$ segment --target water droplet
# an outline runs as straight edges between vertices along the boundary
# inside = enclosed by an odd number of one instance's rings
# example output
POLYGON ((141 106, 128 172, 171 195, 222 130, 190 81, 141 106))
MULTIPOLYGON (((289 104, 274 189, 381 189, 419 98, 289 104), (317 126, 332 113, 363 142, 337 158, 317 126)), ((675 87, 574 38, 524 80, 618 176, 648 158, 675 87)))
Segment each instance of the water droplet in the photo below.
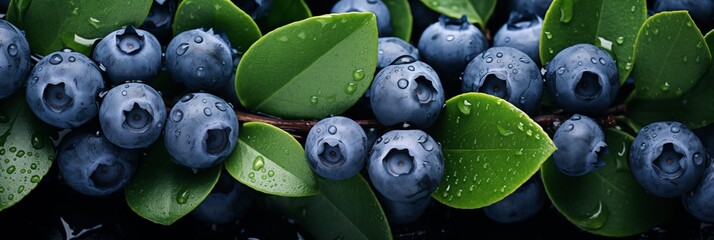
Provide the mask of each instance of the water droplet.
POLYGON ((607 207, 602 201, 598 201, 598 205, 591 211, 583 214, 582 216, 578 217, 576 222, 579 226, 584 228, 593 230, 602 228, 605 224, 608 218, 609 213, 607 207))
POLYGON ((598 62, 598 60, 597 59, 593 57, 593 58, 590 59, 593 64, 599 63, 598 62))
POLYGON ((620 45, 624 43, 624 37, 621 36, 616 38, 616 43, 620 45))
POLYGON ((61 55, 56 53, 50 57, 49 61, 52 65, 56 65, 62 63, 63 59, 61 55))
POLYGON ((487 62, 485 63, 491 63, 493 60, 493 58, 489 57, 487 57, 485 61, 487 62))
POLYGON ((179 204, 185 204, 187 201, 190 195, 190 194, 189 190, 184 190, 177 194, 176 198, 176 202, 179 204))
POLYGON ((16 168, 15 166, 11 166, 7 168, 6 171, 8 174, 11 174, 15 172, 16 168))
POLYGON ((16 153, 16 157, 17 157, 19 158, 24 156, 25 155, 25 151, 21 150, 20 150, 16 153))
POLYGON ((551 32, 547 31, 543 32, 545 33, 547 39, 552 39, 552 37, 553 37, 551 32))
POLYGON ((172 114, 171 118, 174 122, 178 122, 182 120, 183 116, 183 112, 181 110, 177 110, 172 114))
POLYGON ((220 102, 216 102, 215 104, 216 108, 220 110, 221 111, 226 111, 227 109, 226 105, 224 103, 220 102))
POLYGON ((201 77, 205 76, 205 69, 202 67, 198 67, 196 70, 196 75, 197 77, 201 77))
POLYGON ((497 128, 499 132, 502 136, 508 136, 514 134, 514 132, 506 129, 500 126, 497 126, 497 128))
POLYGON ((641 143, 640 148, 642 150, 643 150, 647 147, 646 143, 641 143))
POLYGON ((380 49, 379 48, 378 53, 379 55, 383 55, 384 54, 384 50, 380 49))
POLYGON ((22 194, 24 191, 25 187, 23 186, 19 186, 17 190, 18 195, 19 194, 22 194))
POLYGON ((630 10, 631 12, 635 12, 636 8, 636 6, 632 5, 634 6, 631 6, 630 10))
POLYGON ((599 58, 599 62, 604 65, 605 63, 606 65, 606 62, 604 58, 599 58))
POLYGON ((252 168, 254 171, 259 171, 264 168, 265 162, 264 163, 264 159, 262 156, 258 156, 254 159, 253 163, 252 168))
POLYGON ((452 35, 448 35, 446 38, 446 40, 450 42, 454 40, 454 36, 452 35))
POLYGON ((250 172, 248 175, 248 177, 252 179, 255 178, 255 173, 254 172, 250 172))
POLYGON ((186 53, 189 47, 189 44, 187 43, 180 43, 176 50, 176 54, 180 56, 186 53))
POLYGON ((310 101, 312 104, 317 104, 318 102, 318 97, 316 96, 311 96, 310 101))
POLYGON ((32 133, 31 143, 33 148, 36 149, 42 149, 44 146, 44 142, 43 138, 39 137, 39 134, 35 134, 37 133, 33 134, 32 133))
POLYGON ((16 147, 13 147, 9 148, 9 150, 11 153, 15 153, 17 150, 17 148, 16 147))
POLYGON ((511 37, 507 37, 503 40, 507 43, 509 43, 511 39, 509 38, 511 37))
POLYGON ((70 56, 68 59, 69 62, 75 62, 76 60, 76 58, 74 56, 70 56))
POLYGON ((558 74, 561 75, 564 73, 565 73, 566 69, 563 67, 559 67, 557 71, 558 74))
POLYGON ((357 87, 357 85, 353 82, 349 82, 351 83, 348 83, 345 89, 345 93, 350 94, 354 93, 356 91, 357 87))
POLYGON ((660 32, 659 31, 658 28, 654 28, 652 31, 653 34, 656 35, 660 32))
POLYGON ((472 105, 467 99, 462 100, 464 101, 459 102, 458 107, 461 112, 466 115, 470 115, 471 111, 472 105))
POLYGON ((352 77, 354 81, 359 81, 363 79, 364 79, 365 75, 364 70, 360 69, 356 69, 358 70, 354 70, 352 74, 352 77))
POLYGON ((406 89, 408 86, 409 85, 409 81, 405 79, 399 79, 397 83, 398 87, 401 89, 406 89))
POLYGON ((203 42, 203 38, 201 36, 197 36, 194 38, 194 42, 197 43, 201 43, 203 42))
POLYGON ((496 55, 497 58, 499 58, 503 57, 503 53, 502 52, 498 52, 496 55))
POLYGON ((409 69, 407 70, 414 71, 415 71, 415 67, 410 65, 411 66, 406 67, 409 69))
POLYGON ((328 132, 329 133, 333 135, 337 133, 337 129, 336 126, 332 125, 330 127, 329 125, 328 132))
POLYGON ((555 53, 553 52, 555 51, 551 48, 548 48, 548 52, 551 54, 555 53))
POLYGON ((14 57, 15 56, 16 56, 18 52, 17 45, 15 44, 11 44, 9 45, 7 50, 9 55, 14 57))
POLYGON ((32 177, 31 175, 30 182, 32 183, 36 183, 40 182, 41 178, 37 175, 33 175, 32 177))
POLYGON ((269 178, 270 177, 272 177, 276 174, 275 173, 273 170, 269 170, 267 174, 269 178))
POLYGON ((670 84, 667 82, 664 83, 664 84, 660 86, 660 89, 663 91, 668 91, 670 87, 670 84))
POLYGON ((124 89, 121 93, 122 96, 127 96, 127 91, 125 90, 124 89))
POLYGON ((211 116, 212 114, 212 110, 210 108, 206 107, 203 111, 206 116, 211 116))
POLYGON ((704 158, 701 156, 703 155, 698 152, 695 152, 693 155, 693 161, 695 164, 696 165, 700 165, 704 162, 704 158))

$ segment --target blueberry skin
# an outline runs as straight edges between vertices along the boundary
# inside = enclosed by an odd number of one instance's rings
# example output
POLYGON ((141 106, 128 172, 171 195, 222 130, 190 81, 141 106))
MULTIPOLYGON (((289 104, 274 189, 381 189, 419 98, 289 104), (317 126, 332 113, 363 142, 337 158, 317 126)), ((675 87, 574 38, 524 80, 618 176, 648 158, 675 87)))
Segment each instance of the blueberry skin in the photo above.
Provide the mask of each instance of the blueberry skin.
POLYGON ((236 5, 249 15, 250 15, 253 20, 255 20, 264 16, 265 16, 272 6, 274 0, 232 0, 236 5))
POLYGON ((423 31, 418 43, 418 49, 422 56, 424 61, 434 68, 438 73, 445 85, 452 83, 456 84, 460 75, 464 70, 469 62, 476 56, 484 51, 489 47, 486 38, 478 28, 469 22, 465 16, 460 19, 454 19, 441 15, 438 22, 432 24, 423 31))
POLYGON ((228 103, 212 94, 206 93, 190 93, 183 96, 173 107, 166 122, 164 134, 164 141, 168 152, 178 164, 191 168, 200 169, 212 167, 222 162, 232 151, 236 144, 239 130, 237 117, 228 103))
POLYGON ((394 201, 411 202, 427 197, 440 185, 444 172, 444 157, 439 144, 428 134, 420 130, 391 130, 378 138, 369 155, 368 166, 368 174, 375 189, 386 198, 394 201))
POLYGON ((305 152, 308 163, 312 170, 319 175, 325 178, 333 180, 341 180, 349 178, 358 173, 365 165, 365 161, 367 154, 367 139, 366 134, 362 127, 353 120, 349 118, 341 116, 333 116, 321 120, 311 128, 307 136, 305 147, 305 152))
POLYGON ((126 27, 112 32, 108 34, 97 43, 93 51, 92 58, 106 70, 107 76, 113 85, 118 85, 127 81, 138 80, 149 83, 156 78, 162 66, 162 52, 160 43, 150 32, 140 29, 136 29, 130 25, 126 27))
POLYGON ((652 123, 644 127, 639 131, 632 144, 630 149, 629 162, 631 171, 634 177, 643 188, 652 195, 668 198, 680 196, 695 188, 704 175, 705 170, 708 163, 708 155, 698 137, 684 124, 672 121, 661 121, 652 123))
POLYGON ((406 55, 410 56, 419 61, 419 53, 418 49, 409 43, 405 41, 400 38, 394 37, 382 37, 378 39, 378 56, 377 71, 378 71, 384 68, 400 57, 406 55))
POLYGON ((379 199, 388 220, 392 224, 403 225, 412 223, 419 219, 430 205, 432 201, 432 197, 430 196, 423 197, 419 199, 415 199, 414 201, 394 201, 387 198, 377 193, 379 199))
POLYGON ((396 61, 403 61, 398 63, 390 65, 381 70, 375 77, 368 91, 367 95, 369 98, 371 108, 377 120, 382 124, 386 126, 391 126, 406 123, 420 129, 425 129, 432 125, 438 117, 445 102, 445 94, 439 76, 427 64, 407 56, 396 61))
POLYGON ((493 204, 483 208, 485 216, 499 223, 513 223, 527 220, 536 215, 540 210, 544 204, 545 200, 545 193, 543 187, 538 178, 532 178, 521 186, 514 192, 503 199, 493 204))
POLYGON ((206 30, 200 28, 185 31, 175 36, 166 48, 166 66, 173 79, 178 82, 182 83, 190 90, 203 90, 208 91, 215 90, 226 85, 226 81, 231 81, 232 66, 232 61, 230 49, 220 37, 214 33, 212 29, 206 30))
POLYGON ((703 178, 699 182, 696 188, 695 188, 687 194, 682 195, 682 202, 685 209, 689 214, 702 221, 707 222, 714 222, 714 202, 711 200, 714 199, 714 166, 710 166, 706 168, 703 178))
POLYGON ((74 129, 69 133, 63 137, 57 149, 56 159, 60 174, 66 183, 75 190, 85 195, 96 196, 105 196, 113 193, 123 188, 133 175, 136 169, 140 155, 139 151, 128 149, 124 149, 115 145, 110 142, 92 126, 86 125, 81 128, 74 129))
POLYGON ((620 85, 618 71, 615 61, 608 53, 593 45, 589 44, 576 44, 565 49, 558 53, 546 67, 546 84, 547 88, 553 97, 553 101, 566 111, 569 112, 587 114, 595 114, 600 113, 608 108, 614 101, 617 96, 620 85))
POLYGON ((552 158, 560 172, 569 176, 581 176, 594 171, 605 164, 603 157, 608 151, 604 133, 601 127, 591 118, 584 115, 576 114, 561 124, 554 134, 553 141, 558 149, 552 154, 552 158))
POLYGON ((540 66, 539 48, 540 36, 543 20, 540 16, 529 13, 524 13, 515 11, 517 12, 511 12, 509 19, 495 34, 493 40, 493 47, 513 47, 527 54, 536 64, 540 66))
POLYGON ((97 116, 99 108, 98 98, 99 94, 105 87, 102 75, 97 65, 90 59, 81 53, 73 52, 53 52, 42 58, 34 67, 29 77, 29 81, 26 90, 26 101, 36 116, 50 125, 60 128, 74 128, 84 124, 97 116))
POLYGON ((22 31, 21 31, 11 23, 0 18, 0 76, 4 76, 0 80, 0 99, 8 97, 19 89, 24 83, 31 69, 30 55, 31 53, 29 44, 22 31))
POLYGON ((104 97, 99 110, 99 120, 102 130, 109 141, 123 148, 143 148, 147 147, 156 141, 161 135, 166 119, 166 107, 160 94, 147 84, 135 82, 137 83, 125 83, 115 87, 108 91, 104 97))
POLYGON ((549 8, 552 3, 552 0, 509 0, 509 7, 511 11, 516 11, 530 13, 535 14, 544 19, 545 14, 549 8))
POLYGON ((481 92, 496 96, 506 100, 530 115, 538 109, 543 93, 544 86, 542 76, 538 67, 526 54, 512 47, 493 47, 480 54, 468 64, 464 73, 461 85, 463 92, 481 92))
POLYGON ((172 36, 172 31, 171 26, 173 19, 177 6, 175 0, 154 0, 147 16, 140 28, 145 30, 149 32, 159 40, 163 45, 167 44, 171 40, 172 36))
POLYGON ((389 10, 382 0, 340 0, 331 8, 331 13, 363 12, 372 12, 376 16, 377 22, 378 32, 378 36, 381 37, 391 36, 393 31, 392 27, 391 18, 389 10))
POLYGON ((220 176, 218 181, 210 193, 191 213, 192 216, 204 222, 214 224, 227 224, 237 220, 244 215, 252 204, 256 195, 256 191, 239 182, 230 176, 228 172, 223 171, 220 176))

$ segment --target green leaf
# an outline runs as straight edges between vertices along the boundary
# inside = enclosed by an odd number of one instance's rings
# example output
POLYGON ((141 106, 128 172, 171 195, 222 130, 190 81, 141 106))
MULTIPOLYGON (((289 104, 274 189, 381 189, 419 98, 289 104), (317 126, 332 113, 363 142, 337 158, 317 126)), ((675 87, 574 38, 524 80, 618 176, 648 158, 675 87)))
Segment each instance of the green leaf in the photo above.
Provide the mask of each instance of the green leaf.
POLYGON ((671 99, 682 95, 692 89, 710 66, 712 57, 701 33, 689 15, 686 11, 659 12, 649 18, 640 30, 636 45, 636 57, 637 61, 634 67, 633 76, 636 82, 635 87, 635 93, 638 98, 645 99, 671 99))
POLYGON ((26 103, 24 91, 19 91, 8 99, 0 101, 0 211, 12 206, 20 201, 36 187, 51 168, 54 157, 54 150, 50 137, 51 129, 34 115, 26 103))
POLYGON ((277 1, 273 1, 272 7, 267 11, 266 15, 256 20, 257 23, 263 34, 265 34, 277 28, 290 23, 312 17, 312 14, 309 8, 303 0, 279 0, 277 1))
POLYGON ((314 174, 308 164, 302 145, 288 133, 272 125, 259 122, 249 122, 244 124, 240 130, 238 142, 234 150, 225 162, 225 166, 228 171, 235 179, 252 188, 265 193, 283 196, 305 196, 314 195, 319 192, 314 174))
POLYGON ((142 162, 132 179, 125 188, 125 198, 129 207, 140 216, 154 223, 165 225, 170 225, 191 212, 206 198, 218 180, 222 165, 215 166, 207 169, 195 170, 176 164, 166 149, 162 138, 150 147, 147 157, 142 162))
POLYGON ((634 47, 638 31, 647 18, 646 0, 554 0, 546 14, 541 34, 540 51, 541 63, 547 63, 552 60, 554 56, 562 50, 575 44, 582 43, 593 44, 607 50, 617 63, 621 84, 625 82, 631 71, 634 60, 634 47))
POLYGON ((541 174, 547 194, 554 205, 568 220, 580 228, 594 234, 613 237, 622 237, 635 235, 643 232, 668 220, 677 204, 682 204, 676 199, 666 199, 647 194, 632 176, 628 163, 629 149, 634 138, 626 133, 609 127, 606 131, 606 140, 608 144, 609 152, 605 157, 605 165, 597 170, 584 176, 576 177, 567 176, 559 172, 552 160, 547 161, 542 168, 541 174))
POLYGON ((421 0, 426 6, 439 13, 452 18, 460 18, 464 15, 466 15, 469 21, 482 27, 486 26, 487 22, 494 10, 497 2, 496 0, 441 0, 437 1, 431 0, 421 0))
POLYGON ((266 195, 266 203, 267 209, 273 209, 296 221, 317 239, 393 239, 390 227, 383 211, 375 195, 362 175, 358 174, 353 177, 345 180, 335 181, 318 178, 321 193, 315 196, 294 198, 266 195))
POLYGON ((261 37, 261 31, 251 17, 244 12, 229 0, 183 0, 179 5, 177 9, 172 27, 174 36, 184 31, 203 27, 223 31, 227 34, 233 48, 242 53, 246 51, 253 43, 261 37))
POLYGON ((63 1, 49 0, 15 0, 10 3, 7 14, 6 19, 25 32, 32 52, 37 54, 44 55, 67 48, 73 49, 86 55, 90 55, 93 42, 113 31, 127 25, 140 26, 146 18, 153 1, 147 0, 107 1, 83 0, 63 1))
POLYGON ((413 19, 410 6, 408 0, 383 0, 389 9, 391 22, 393 30, 393 36, 400 38, 408 42, 410 41, 412 31, 413 19))
POLYGON ((322 118, 329 115, 339 115, 355 104, 369 87, 373 78, 377 60, 377 32, 376 19, 373 13, 352 12, 348 13, 323 15, 292 23, 272 31, 259 40, 248 50, 240 61, 235 79, 238 98, 243 106, 252 110, 286 118, 322 118))
POLYGON ((441 144, 445 159, 444 179, 432 195, 435 199, 451 207, 469 209, 484 207, 499 201, 514 191, 534 174, 555 149, 554 144, 541 127, 520 110, 505 100, 486 94, 473 92, 459 95, 447 101, 439 119, 428 132, 441 144))

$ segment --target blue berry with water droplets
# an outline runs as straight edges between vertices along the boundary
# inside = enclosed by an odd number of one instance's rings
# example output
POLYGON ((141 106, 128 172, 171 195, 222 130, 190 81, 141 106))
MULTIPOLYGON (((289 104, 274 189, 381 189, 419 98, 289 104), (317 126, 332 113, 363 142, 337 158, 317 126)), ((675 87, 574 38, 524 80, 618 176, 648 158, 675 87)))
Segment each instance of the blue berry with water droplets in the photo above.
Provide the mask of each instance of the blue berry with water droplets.
POLYGON ((109 141, 123 148, 146 148, 160 138, 166 119, 166 108, 160 94, 147 84, 135 82, 136 83, 125 83, 117 86, 108 91, 104 97, 99 110, 99 122, 104 133, 109 141))
POLYGON ((0 80, 0 99, 6 98, 18 90, 24 84, 31 69, 30 54, 30 47, 28 42, 24 35, 24 33, 11 23, 0 18, 0 48, 0 76, 4 76, 0 80))
POLYGON ((255 190, 239 182, 234 178, 224 169, 221 174, 216 184, 209 194, 191 213, 192 216, 204 222, 214 224, 227 224, 235 221, 241 218, 249 209, 252 204, 256 194, 255 190))
POLYGON ((584 115, 576 114, 569 119, 562 123, 553 136, 553 141, 557 149, 552 155, 556 167, 564 174, 570 176, 581 176, 596 170, 605 164, 603 157, 608 151, 604 133, 601 127, 591 118, 584 115))
POLYGON ((97 43, 92 53, 92 57, 95 61, 106 69, 107 76, 113 85, 118 85, 127 81, 138 80, 148 83, 154 80, 157 76, 162 66, 162 51, 160 43, 150 32, 140 29, 136 29, 130 25, 112 32, 108 34, 97 43))
POLYGON ((204 30, 203 28, 198 28, 181 32, 172 39, 166 49, 166 58, 165 65, 173 80, 181 83, 190 90, 197 90, 212 91, 225 86, 227 81, 231 81, 231 75, 233 71, 233 61, 230 47, 222 40, 220 36, 214 33, 213 29, 204 30))
POLYGON ((539 46, 543 20, 540 16, 534 14, 515 11, 510 14, 508 21, 495 33, 493 40, 493 47, 513 47, 525 53, 538 65, 540 65, 539 46))
POLYGON ((400 57, 407 55, 412 57, 417 60, 419 60, 419 53, 418 49, 409 43, 405 41, 400 38, 394 37, 381 37, 378 41, 378 56, 377 71, 382 69, 389 65, 400 57))
POLYGON ((305 147, 305 152, 308 163, 312 170, 319 175, 325 178, 335 180, 341 180, 349 178, 355 175, 364 167, 367 154, 367 139, 366 134, 360 125, 353 120, 349 118, 341 116, 333 116, 321 120, 311 128, 307 136, 305 147))
POLYGON ((485 216, 499 223, 510 223, 521 222, 530 219, 538 213, 544 204, 546 196, 541 182, 539 178, 531 178, 514 192, 510 194, 503 199, 493 204, 483 208, 485 216))
POLYGON ((384 37, 392 35, 392 22, 389 10, 386 4, 381 0, 340 0, 332 6, 331 13, 363 12, 371 12, 375 15, 377 23, 378 30, 378 34, 380 37, 384 37))

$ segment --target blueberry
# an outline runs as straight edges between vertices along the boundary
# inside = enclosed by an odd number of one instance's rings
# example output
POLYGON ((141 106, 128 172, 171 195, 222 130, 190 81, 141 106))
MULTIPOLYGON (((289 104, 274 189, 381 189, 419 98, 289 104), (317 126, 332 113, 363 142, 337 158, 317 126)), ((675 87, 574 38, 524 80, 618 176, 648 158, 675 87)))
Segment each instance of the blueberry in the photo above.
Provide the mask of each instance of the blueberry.
POLYGON ((420 218, 432 202, 432 197, 430 196, 423 197, 412 201, 394 201, 387 198, 377 193, 380 202, 383 208, 389 223, 401 225, 413 223, 420 218))
POLYGON ((264 16, 265 16, 272 6, 274 0, 232 0, 236 5, 249 15, 250 15, 253 20, 255 20, 264 16))
POLYGON ((432 24, 423 31, 418 43, 418 49, 422 56, 424 61, 434 68, 438 73, 445 85, 454 84, 458 81, 459 76, 464 70, 469 62, 476 56, 484 51, 489 47, 486 38, 478 28, 469 22, 465 15, 458 20, 441 15, 438 22, 432 24))
POLYGON ((582 115, 576 114, 561 124, 554 134, 553 141, 557 148, 552 157, 558 169, 564 174, 570 176, 581 176, 594 171, 605 164, 603 157, 608 151, 604 133, 601 127, 592 118, 582 115))
POLYGON ((215 90, 226 85, 226 81, 231 81, 230 77, 233 70, 232 59, 230 49, 220 36, 216 35, 212 29, 206 30, 200 28, 185 31, 180 33, 173 38, 166 49, 166 66, 173 79, 178 82, 182 83, 190 90, 203 90, 208 91, 215 90))
POLYGON ((175 0, 153 0, 152 5, 146 18, 140 28, 145 30, 149 32, 154 36, 164 45, 170 41, 172 37, 172 29, 171 29, 173 17, 177 9, 177 5, 175 0))
POLYGON ((341 180, 349 178, 355 175, 364 167, 367 154, 367 148, 366 144, 367 140, 366 134, 362 127, 350 118, 339 116, 333 116, 321 120, 311 128, 307 136, 305 147, 305 152, 309 165, 314 172, 325 178, 335 180, 341 180))
POLYGON ((708 164, 708 155, 698 137, 685 125, 679 122, 669 121, 653 122, 639 131, 632 144, 630 150, 629 160, 631 172, 636 180, 647 192, 660 197, 678 197, 693 189, 704 175, 705 169, 708 164))
POLYGON ((59 172, 66 183, 75 190, 83 194, 93 196, 105 196, 115 192, 124 187, 134 174, 138 161, 140 155, 138 151, 129 149, 124 149, 115 145, 110 142, 98 131, 96 131, 93 125, 86 125, 75 129, 63 137, 57 148, 56 160, 59 168, 59 172))
POLYGON ((391 18, 389 10, 386 4, 381 0, 340 0, 331 8, 331 13, 361 12, 372 12, 376 17, 378 30, 378 34, 380 37, 384 37, 392 35, 392 29, 391 18))
POLYGON ((544 204, 545 200, 545 193, 539 178, 532 178, 522 185, 514 192, 503 199, 493 204, 483 208, 485 216, 499 223, 512 223, 524 221, 530 219, 538 213, 544 204))
POLYGON ((419 59, 419 53, 418 49, 409 43, 405 41, 400 38, 394 37, 381 37, 378 41, 378 58, 377 69, 378 71, 389 65, 397 59, 407 54, 417 60, 419 59))
POLYGON ((0 52, 0 76, 4 76, 0 80, 0 99, 6 98, 18 90, 24 83, 31 68, 30 57, 30 47, 28 42, 23 33, 11 23, 4 20, 0 19, 0 45, 2 49, 0 52))
POLYGON ((102 75, 97 65, 90 59, 81 53, 73 52, 65 52, 57 51, 49 54, 42 58, 34 67, 29 77, 29 81, 26 90, 26 100, 31 109, 38 118, 51 125, 61 128, 73 128, 82 125, 97 116, 99 108, 98 95, 105 87, 102 75))
POLYGON ((513 47, 525 53, 538 65, 540 65, 539 48, 540 36, 543 20, 540 16, 529 13, 515 11, 510 14, 508 21, 498 30, 494 36, 493 43, 493 47, 513 47))
POLYGON ((592 114, 600 113, 607 109, 614 101, 620 88, 618 70, 613 58, 606 52, 591 44, 576 44, 564 49, 556 55, 546 67, 546 86, 553 97, 553 101, 566 111, 575 113, 592 114))
POLYGON ((161 46, 158 40, 150 33, 144 30, 134 28, 130 25, 126 27, 112 32, 108 34, 97 43, 93 51, 92 58, 104 69, 106 69, 107 76, 113 85, 118 85, 127 81, 134 80, 140 80, 148 83, 154 80, 157 76, 162 66, 162 57, 161 46))
POLYGON ((714 166, 707 167, 703 176, 699 181, 697 186, 691 191, 689 193, 682 196, 682 202, 685 209, 689 214, 702 221, 709 222, 714 222, 714 202, 711 200, 714 199, 714 166))
POLYGON ((209 194, 191 213, 192 216, 204 222, 215 224, 226 224, 237 220, 247 212, 255 197, 256 193, 253 189, 239 182, 230 175, 224 169, 221 174, 217 183, 209 194))
POLYGON ((223 100, 209 93, 190 93, 185 95, 172 108, 166 123, 164 134, 164 141, 168 152, 178 164, 191 168, 199 169, 214 166, 222 162, 232 151, 236 144, 238 135, 238 120, 231 106, 223 100))
POLYGON ((493 47, 480 54, 470 62, 467 66, 463 76, 462 87, 462 92, 481 92, 496 96, 506 100, 525 112, 531 114, 538 109, 543 92, 543 81, 542 76, 538 67, 526 54, 512 47, 493 47))
POLYGON ((714 21, 714 0, 654 0, 654 3, 652 7, 652 12, 657 13, 667 11, 686 10, 698 26, 706 29, 710 27, 714 21))
POLYGON ((511 11, 517 11, 527 13, 535 14, 543 18, 544 18, 547 11, 552 3, 552 0, 509 0, 509 7, 511 11))
POLYGON ((99 110, 99 121, 102 129, 107 139, 111 142, 123 148, 142 148, 147 147, 156 141, 161 135, 166 118, 166 107, 159 93, 151 87, 143 83, 126 83, 115 87, 108 91, 104 97, 99 110))
POLYGON ((393 201, 412 202, 427 197, 440 185, 444 172, 444 157, 439 144, 428 134, 420 130, 391 130, 380 137, 376 142, 369 155, 368 172, 370 179, 377 191, 385 197, 393 201))
POLYGON ((415 126, 417 128, 424 129, 433 124, 439 115, 445 100, 445 94, 438 75, 426 64, 408 56, 405 56, 395 61, 395 63, 384 68, 377 74, 369 89, 368 95, 373 113, 378 121, 385 126, 392 126, 405 123, 415 126))

